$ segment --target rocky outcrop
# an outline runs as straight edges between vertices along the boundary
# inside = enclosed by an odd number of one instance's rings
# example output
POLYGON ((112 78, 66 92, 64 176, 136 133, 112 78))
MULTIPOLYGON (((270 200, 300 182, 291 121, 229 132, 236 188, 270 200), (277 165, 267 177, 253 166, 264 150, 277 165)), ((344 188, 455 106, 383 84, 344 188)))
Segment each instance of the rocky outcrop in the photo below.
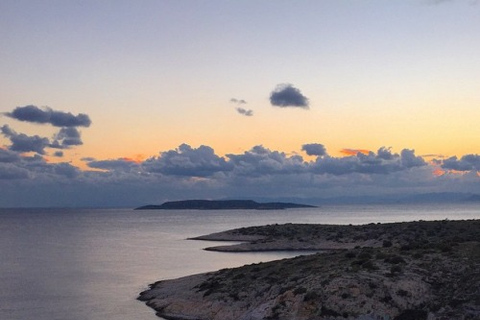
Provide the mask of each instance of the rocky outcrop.
MULTIPOLYGON (((391 226, 396 226, 399 233, 392 232, 376 234, 382 239, 382 245, 373 247, 356 247, 346 250, 331 250, 327 252, 259 264, 255 264, 177 279, 157 282, 148 290, 140 294, 139 299, 144 301, 166 319, 239 320, 274 319, 304 320, 323 319, 352 319, 362 320, 385 319, 403 320, 480 319, 480 221, 439 221, 384 225, 386 231, 392 231, 391 226)), ((271 226, 259 227, 253 232, 247 228, 241 231, 251 237, 276 231, 283 234, 288 230, 296 230, 302 234, 311 230, 309 225, 291 225, 287 229, 284 225, 277 228, 271 226)), ((350 243, 349 236, 359 236, 360 225, 348 232, 341 226, 342 235, 335 241, 350 243)), ((370 225, 363 230, 369 232, 382 230, 381 225, 370 225)))

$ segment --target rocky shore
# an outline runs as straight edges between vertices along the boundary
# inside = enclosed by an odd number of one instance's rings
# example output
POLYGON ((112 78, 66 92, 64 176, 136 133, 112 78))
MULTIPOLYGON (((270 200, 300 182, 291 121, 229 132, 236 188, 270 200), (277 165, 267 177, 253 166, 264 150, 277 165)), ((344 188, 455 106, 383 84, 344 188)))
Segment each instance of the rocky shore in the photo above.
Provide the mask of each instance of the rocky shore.
POLYGON ((200 237, 194 239, 234 241, 247 241, 239 245, 215 247, 207 249, 222 251, 281 250, 328 250, 320 253, 265 263, 251 265, 154 283, 148 290, 140 294, 139 299, 145 301, 163 318, 181 320, 217 320, 294 319, 303 320, 324 319, 391 320, 480 319, 480 220, 460 221, 449 221, 445 220, 354 226, 320 225, 302 225, 292 224, 242 228, 200 237))

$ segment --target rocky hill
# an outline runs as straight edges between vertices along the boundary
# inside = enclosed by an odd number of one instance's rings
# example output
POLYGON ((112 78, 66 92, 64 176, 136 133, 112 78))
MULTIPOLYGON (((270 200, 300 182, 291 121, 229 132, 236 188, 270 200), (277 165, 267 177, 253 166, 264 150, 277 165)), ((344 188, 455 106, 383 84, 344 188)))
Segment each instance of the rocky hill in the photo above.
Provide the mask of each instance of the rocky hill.
POLYGON ((480 319, 480 220, 466 221, 452 221, 418 222, 356 226, 302 225, 287 224, 236 229, 215 235, 211 237, 236 240, 246 236, 252 246, 266 250, 269 245, 274 250, 285 249, 299 249, 302 242, 307 250, 314 244, 318 250, 324 245, 327 252, 259 264, 255 264, 172 280, 161 281, 151 285, 150 289, 140 294, 139 299, 144 301, 166 319, 244 320, 267 319, 311 320, 316 319, 352 319, 362 320, 385 319, 403 320, 480 319), (338 248, 331 247, 336 243, 338 248))

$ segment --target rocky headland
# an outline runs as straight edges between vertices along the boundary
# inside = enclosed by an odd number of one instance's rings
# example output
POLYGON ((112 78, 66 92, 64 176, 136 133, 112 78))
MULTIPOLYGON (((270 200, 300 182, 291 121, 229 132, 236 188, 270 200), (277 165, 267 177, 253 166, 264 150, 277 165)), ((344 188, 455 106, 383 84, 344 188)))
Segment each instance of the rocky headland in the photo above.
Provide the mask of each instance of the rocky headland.
POLYGON ((480 319, 480 220, 458 221, 446 220, 352 226, 328 225, 305 225, 289 224, 242 228, 195 238, 208 240, 245 241, 241 244, 208 248, 220 251, 285 250, 325 250, 320 253, 265 263, 255 264, 172 280, 160 281, 151 285, 150 289, 140 294, 139 299, 145 301, 163 318, 181 320, 221 320, 292 319, 305 320, 322 319, 393 320, 480 319))

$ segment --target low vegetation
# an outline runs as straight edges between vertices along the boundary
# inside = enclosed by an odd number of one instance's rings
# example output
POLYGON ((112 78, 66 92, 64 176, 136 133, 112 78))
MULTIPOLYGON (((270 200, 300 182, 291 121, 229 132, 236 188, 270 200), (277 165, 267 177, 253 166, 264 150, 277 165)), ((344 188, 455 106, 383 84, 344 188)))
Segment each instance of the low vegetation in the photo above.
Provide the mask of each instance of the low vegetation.
POLYGON ((359 226, 299 225, 290 224, 236 229, 226 232, 237 235, 258 236, 257 243, 286 243, 281 239, 303 239, 302 243, 317 243, 333 241, 341 243, 372 243, 372 246, 357 245, 350 249, 336 250, 265 263, 248 265, 239 268, 222 270, 204 275, 189 285, 189 303, 183 303, 182 293, 172 289, 173 282, 161 281, 140 296, 162 315, 174 316, 170 319, 296 319, 301 320, 324 319, 392 319, 396 320, 457 319, 480 319, 480 221, 445 221, 428 222, 424 221, 388 224, 372 224, 359 226))

